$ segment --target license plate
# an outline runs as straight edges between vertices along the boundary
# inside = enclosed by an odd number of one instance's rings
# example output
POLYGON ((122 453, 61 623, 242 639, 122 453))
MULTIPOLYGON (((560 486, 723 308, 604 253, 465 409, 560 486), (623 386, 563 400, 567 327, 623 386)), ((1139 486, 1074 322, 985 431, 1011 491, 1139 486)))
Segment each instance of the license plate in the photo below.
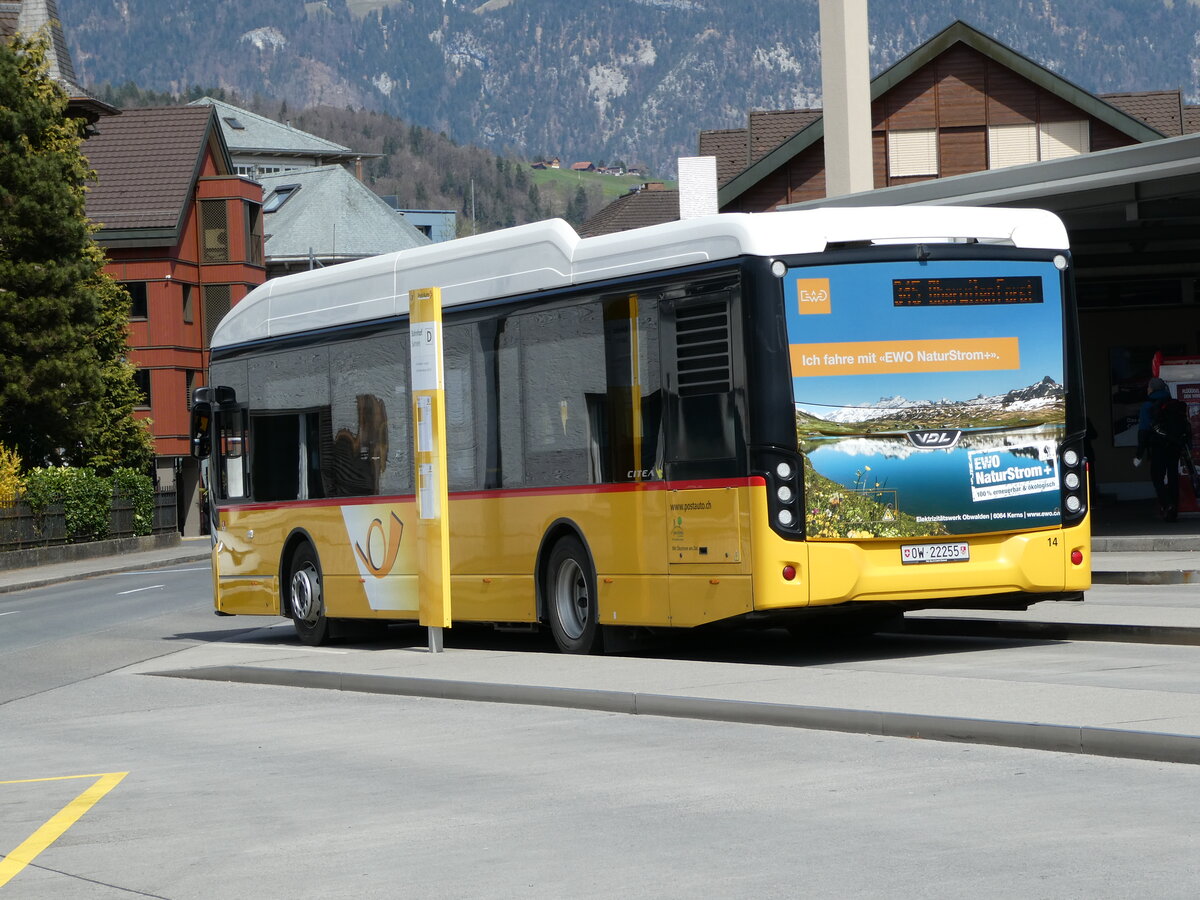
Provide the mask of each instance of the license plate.
POLYGON ((949 542, 947 543, 913 544, 901 546, 902 563, 907 564, 956 562, 969 560, 969 545, 964 542, 949 542))

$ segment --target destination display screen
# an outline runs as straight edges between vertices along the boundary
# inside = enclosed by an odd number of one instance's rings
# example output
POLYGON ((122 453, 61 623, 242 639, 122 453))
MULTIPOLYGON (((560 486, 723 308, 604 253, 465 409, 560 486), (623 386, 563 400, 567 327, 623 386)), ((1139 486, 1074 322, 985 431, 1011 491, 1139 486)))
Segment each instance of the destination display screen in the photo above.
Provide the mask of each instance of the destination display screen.
POLYGON ((1009 276, 1005 277, 956 277, 905 279, 893 279, 893 307, 969 306, 1043 303, 1042 279, 1038 277, 1009 276))

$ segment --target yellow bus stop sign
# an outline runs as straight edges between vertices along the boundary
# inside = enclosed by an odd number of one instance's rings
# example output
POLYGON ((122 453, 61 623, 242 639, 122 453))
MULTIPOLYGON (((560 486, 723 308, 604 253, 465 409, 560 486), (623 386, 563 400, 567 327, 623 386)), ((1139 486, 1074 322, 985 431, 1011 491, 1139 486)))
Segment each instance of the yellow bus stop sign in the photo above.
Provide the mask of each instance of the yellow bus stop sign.
POLYGON ((440 652, 442 648, 442 629, 451 625, 448 501, 445 422, 444 368, 443 364, 441 298, 439 288, 410 290, 410 351, 415 479, 418 515, 417 539, 419 610, 419 623, 430 628, 430 651, 440 652))

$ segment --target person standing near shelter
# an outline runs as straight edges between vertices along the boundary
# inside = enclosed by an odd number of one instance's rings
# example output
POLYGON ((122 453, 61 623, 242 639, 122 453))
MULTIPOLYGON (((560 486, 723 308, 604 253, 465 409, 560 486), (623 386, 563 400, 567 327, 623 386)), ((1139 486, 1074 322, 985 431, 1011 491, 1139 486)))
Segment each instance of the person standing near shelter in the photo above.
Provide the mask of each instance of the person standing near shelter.
POLYGON ((1158 501, 1161 515, 1165 521, 1173 521, 1177 518, 1179 497, 1178 488, 1179 467, 1182 454, 1191 447, 1192 437, 1186 404, 1171 397, 1165 383, 1161 378, 1152 377, 1147 385, 1147 397, 1139 411, 1138 446, 1134 461, 1135 466, 1140 465, 1148 453, 1150 460, 1150 476, 1158 501))

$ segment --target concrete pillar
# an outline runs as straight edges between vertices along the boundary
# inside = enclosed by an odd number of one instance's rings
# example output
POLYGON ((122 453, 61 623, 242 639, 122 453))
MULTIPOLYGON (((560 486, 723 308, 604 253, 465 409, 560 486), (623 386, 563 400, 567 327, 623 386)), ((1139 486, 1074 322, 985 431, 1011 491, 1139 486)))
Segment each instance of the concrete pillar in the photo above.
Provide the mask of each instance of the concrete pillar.
POLYGON ((872 190, 874 186, 871 128, 867 0, 820 0, 824 148, 827 197, 872 190))

